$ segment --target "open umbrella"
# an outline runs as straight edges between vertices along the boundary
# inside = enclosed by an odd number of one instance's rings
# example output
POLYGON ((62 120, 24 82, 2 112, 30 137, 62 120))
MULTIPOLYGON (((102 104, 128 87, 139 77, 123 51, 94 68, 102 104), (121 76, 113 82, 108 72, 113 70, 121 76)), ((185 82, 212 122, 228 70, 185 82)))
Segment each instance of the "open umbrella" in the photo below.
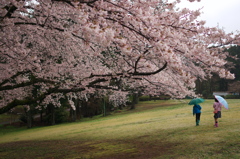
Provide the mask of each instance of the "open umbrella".
POLYGON ((201 98, 195 98, 193 99, 187 104, 192 105, 193 105, 204 102, 205 100, 201 98))
POLYGON ((227 101, 222 97, 217 95, 215 95, 215 97, 219 102, 220 103, 227 109, 229 109, 227 101))

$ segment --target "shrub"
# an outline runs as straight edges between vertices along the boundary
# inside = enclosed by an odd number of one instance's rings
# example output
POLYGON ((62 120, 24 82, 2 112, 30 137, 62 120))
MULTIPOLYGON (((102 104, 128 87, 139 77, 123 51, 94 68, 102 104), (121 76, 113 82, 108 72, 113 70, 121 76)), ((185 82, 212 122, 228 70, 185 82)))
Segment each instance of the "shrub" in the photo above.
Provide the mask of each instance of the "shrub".
POLYGON ((225 98, 228 99, 239 99, 240 97, 239 95, 226 95, 225 98))
POLYGON ((150 99, 150 97, 148 96, 141 96, 139 99, 139 101, 149 101, 150 99))

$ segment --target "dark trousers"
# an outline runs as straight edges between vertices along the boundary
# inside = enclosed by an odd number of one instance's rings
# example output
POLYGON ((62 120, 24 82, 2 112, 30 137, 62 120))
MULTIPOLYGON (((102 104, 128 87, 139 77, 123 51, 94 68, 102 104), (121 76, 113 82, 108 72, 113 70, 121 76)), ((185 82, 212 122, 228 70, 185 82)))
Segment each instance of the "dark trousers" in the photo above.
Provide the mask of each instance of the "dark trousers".
POLYGON ((200 120, 201 113, 196 113, 196 123, 199 119, 200 120))

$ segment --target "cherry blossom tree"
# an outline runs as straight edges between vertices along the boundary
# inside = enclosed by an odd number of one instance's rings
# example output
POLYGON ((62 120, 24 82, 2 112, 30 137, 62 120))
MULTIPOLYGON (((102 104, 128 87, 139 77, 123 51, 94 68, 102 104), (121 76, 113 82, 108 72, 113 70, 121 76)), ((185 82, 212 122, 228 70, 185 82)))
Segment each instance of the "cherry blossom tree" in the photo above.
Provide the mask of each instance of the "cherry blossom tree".
POLYGON ((111 90, 112 94, 110 99, 115 100, 115 104, 125 102, 127 91, 140 87, 144 94, 157 95, 161 93, 167 94, 173 97, 183 98, 187 95, 194 96, 195 81, 197 78, 204 79, 214 73, 218 73, 221 78, 234 78, 234 75, 225 69, 227 53, 222 50, 230 44, 239 44, 239 34, 226 34, 223 29, 206 27, 205 22, 197 19, 200 14, 200 10, 193 11, 186 9, 179 10, 175 7, 179 0, 171 3, 161 0, 34 0, 0 0, 0 47, 0 71, 0 113, 6 112, 18 105, 24 105, 29 106, 34 103, 40 105, 46 105, 51 102, 56 106, 60 106, 59 99, 67 96, 74 109, 74 105, 71 99, 75 98, 88 99, 88 95, 101 91, 103 95, 111 90))

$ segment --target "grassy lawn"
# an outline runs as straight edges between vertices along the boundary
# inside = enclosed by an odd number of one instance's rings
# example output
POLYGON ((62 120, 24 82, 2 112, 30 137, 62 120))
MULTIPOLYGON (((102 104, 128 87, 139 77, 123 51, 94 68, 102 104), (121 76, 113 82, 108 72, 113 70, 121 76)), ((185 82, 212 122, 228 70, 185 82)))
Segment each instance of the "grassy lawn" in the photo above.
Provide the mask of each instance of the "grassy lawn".
POLYGON ((119 112, 106 117, 99 117, 89 120, 46 127, 32 128, 32 129, 8 127, 0 127, 0 158, 16 159, 20 158, 29 159, 51 159, 109 159, 159 159, 174 158, 178 159, 201 158, 236 159, 240 158, 240 120, 239 116, 240 108, 240 99, 228 100, 230 110, 222 109, 222 117, 219 121, 219 127, 214 129, 213 110, 212 105, 214 100, 207 100, 201 104, 202 108, 202 112, 200 126, 195 126, 195 119, 192 114, 192 106, 187 105, 189 100, 178 101, 178 100, 140 102, 137 106, 135 110, 119 112))

